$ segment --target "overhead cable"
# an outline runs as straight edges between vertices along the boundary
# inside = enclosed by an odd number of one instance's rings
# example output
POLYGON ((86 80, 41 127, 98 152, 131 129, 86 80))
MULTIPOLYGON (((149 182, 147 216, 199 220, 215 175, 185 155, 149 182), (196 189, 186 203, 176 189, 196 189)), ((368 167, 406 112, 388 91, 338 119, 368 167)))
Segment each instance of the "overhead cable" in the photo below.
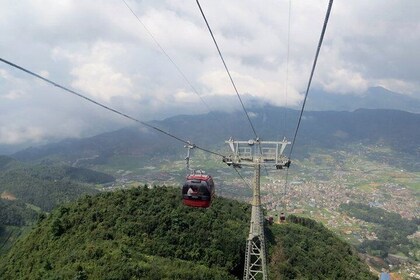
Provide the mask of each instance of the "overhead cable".
MULTIPOLYGON (((245 114, 253 132, 256 140, 260 139, 259 138, 257 134, 253 124, 241 98, 233 79, 228 68, 220 49, 210 26, 204 13, 198 0, 196 0, 196 2, 200 10, 202 16, 205 22, 210 34, 217 49, 219 55, 222 61, 226 71, 228 75, 232 85, 240 102, 243 110, 245 114)), ((262 149, 260 144, 259 146, 260 154, 262 154, 262 149)), ((268 177, 268 172, 266 167, 264 166, 266 173, 268 177)))
POLYGON ((284 129, 285 135, 287 132, 287 114, 288 98, 288 94, 289 74, 289 70, 290 50, 290 43, 291 23, 291 7, 292 5, 291 0, 289 0, 288 19, 288 26, 287 45, 287 49, 286 68, 286 72, 285 91, 285 101, 284 120, 284 129))
MULTIPOLYGON (((291 7, 292 3, 291 0, 289 0, 289 8, 288 27, 287 46, 287 50, 286 71, 286 75, 285 94, 285 98, 284 119, 284 129, 285 135, 287 132, 287 115, 288 95, 288 86, 289 68, 290 48, 291 18, 291 7)), ((287 168, 286 173, 284 188, 284 192, 283 199, 287 192, 288 182, 288 176, 289 168, 287 168)))
POLYGON ((237 173, 239 176, 243 181, 248 188, 252 189, 250 185, 248 183, 240 173, 238 170, 238 168, 234 167, 234 169, 237 173))
POLYGON ((311 84, 314 73, 316 66, 319 54, 323 41, 328 22, 333 2, 333 0, 329 0, 329 2, 324 22, 317 49, 310 76, 307 86, 304 99, 298 121, 296 129, 294 135, 289 155, 290 160, 293 150, 296 140, 297 135, 301 122, 306 102, 311 84))
MULTIPOLYGON (((96 101, 77 92, 59 84, 37 74, 27 69, 13 63, 2 58, 0 58, 0 61, 11 66, 29 74, 52 85, 61 89, 67 92, 77 96, 105 109, 138 123, 155 130, 181 142, 188 145, 192 145, 189 141, 182 139, 178 137, 155 126, 149 124, 143 121, 137 119, 119 111, 96 101)), ((195 145, 194 147, 205 152, 215 155, 220 156, 224 158, 225 156, 216 152, 213 152, 195 145)))
POLYGON ((196 2, 200 10, 202 16, 210 33, 211 36, 216 47, 220 57, 222 61, 226 71, 230 79, 232 85, 241 104, 246 116, 254 134, 256 139, 258 139, 259 138, 253 125, 249 115, 246 109, 242 100, 235 84, 228 68, 226 64, 222 54, 215 38, 209 24, 205 15, 198 0, 196 0, 196 2))
POLYGON ((194 93, 199 97, 201 101, 207 108, 209 112, 213 112, 212 111, 209 106, 195 88, 184 73, 171 57, 169 55, 157 40, 140 18, 128 4, 125 0, 122 0, 126 6, 137 19, 138 21, 146 31, 163 54, 165 55, 175 68, 189 86, 194 93))

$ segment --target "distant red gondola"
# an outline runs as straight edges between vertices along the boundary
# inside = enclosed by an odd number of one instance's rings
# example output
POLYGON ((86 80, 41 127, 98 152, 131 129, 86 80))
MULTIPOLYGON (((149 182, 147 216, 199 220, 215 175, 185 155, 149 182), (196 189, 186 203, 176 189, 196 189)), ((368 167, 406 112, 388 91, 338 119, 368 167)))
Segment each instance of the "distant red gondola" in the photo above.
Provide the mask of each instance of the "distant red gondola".
POLYGON ((281 212, 283 213, 280 213, 280 223, 284 223, 286 221, 286 217, 285 213, 281 212))
POLYGON ((183 204, 192 207, 207 208, 210 206, 212 199, 214 195, 214 183, 212 177, 208 175, 200 174, 192 174, 187 176, 186 181, 182 188, 183 204))

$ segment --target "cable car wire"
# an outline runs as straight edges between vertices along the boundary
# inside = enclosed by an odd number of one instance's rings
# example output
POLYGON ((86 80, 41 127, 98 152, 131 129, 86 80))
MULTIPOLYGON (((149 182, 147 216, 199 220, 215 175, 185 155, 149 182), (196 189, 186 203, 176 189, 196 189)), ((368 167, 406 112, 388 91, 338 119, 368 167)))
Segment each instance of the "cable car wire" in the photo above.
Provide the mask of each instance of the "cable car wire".
POLYGON ((319 54, 323 41, 328 22, 333 2, 333 0, 329 0, 329 2, 324 22, 317 49, 315 57, 313 63, 309 80, 307 86, 304 99, 300 113, 298 121, 296 128, 291 146, 289 155, 289 159, 291 159, 292 154, 299 128, 300 128, 301 121, 309 91, 313 77, 317 62, 319 54))
POLYGON ((209 105, 208 105, 192 84, 185 74, 175 62, 169 55, 157 40, 155 37, 143 22, 140 18, 128 4, 125 0, 121 0, 131 12, 146 31, 160 50, 168 59, 172 64, 174 67, 189 86, 194 93, 199 97, 201 101, 207 108, 209 112, 212 112, 209 105))
POLYGON ((288 97, 288 93, 289 75, 289 71, 290 51, 290 44, 291 24, 291 8, 292 4, 291 0, 289 0, 288 19, 288 26, 287 45, 287 49, 286 68, 286 72, 285 91, 285 101, 284 120, 284 130, 286 136, 287 128, 287 115, 288 97))
MULTIPOLYGON (((288 90, 289 70, 290 50, 290 44, 291 24, 291 9, 292 4, 291 0, 289 0, 288 21, 288 26, 287 47, 287 51, 286 68, 286 72, 285 93, 285 100, 284 121, 284 127, 285 135, 287 132, 287 115, 288 95, 288 90)), ((287 192, 288 184, 288 175, 289 169, 288 167, 286 171, 285 180, 283 194, 283 199, 285 199, 285 196, 287 192)))
MULTIPOLYGON (((289 154, 289 159, 290 161, 292 155, 294 146, 296 141, 297 134, 299 129, 307 98, 311 84, 316 65, 320 50, 322 45, 328 22, 333 2, 333 0, 329 0, 329 2, 325 18, 318 45, 317 49, 310 76, 306 90, 304 99, 300 113, 298 121, 294 135, 289 154)), ((287 168, 285 181, 283 199, 287 194, 288 188, 289 172, 289 168, 287 168)), ((285 207, 286 209, 286 204, 285 207)))
MULTIPOLYGON (((143 121, 137 119, 119 111, 96 101, 77 92, 59 84, 37 74, 25 68, 4 59, 0 57, 0 61, 11 66, 20 70, 39 79, 63 90, 67 92, 77 96, 85 100, 103 108, 121 116, 143 125, 147 127, 157 131, 168 136, 185 144, 190 145, 192 144, 188 141, 178 137, 155 126, 149 124, 143 121)), ((194 144, 193 146, 198 149, 211 154, 219 156, 223 158, 226 157, 219 153, 208 150, 209 149, 202 148, 194 144)))
POLYGON ((243 180, 246 186, 250 189, 252 189, 252 188, 245 179, 240 173, 238 169, 239 168, 234 167, 234 169, 242 180, 243 180))
MULTIPOLYGON (((210 34, 217 49, 219 55, 222 61, 226 71, 228 75, 232 85, 240 102, 243 110, 245 114, 253 132, 255 136, 255 139, 258 140, 259 138, 253 124, 241 98, 236 86, 225 61, 211 28, 204 13, 200 4, 198 0, 196 0, 197 6, 198 4, 199 9, 208 29, 210 34)), ((257 145, 259 146, 260 153, 262 156, 262 150, 261 145, 257 145)), ((268 172, 266 167, 264 166, 265 171, 268 177, 268 172)))
POLYGON ((233 79, 227 66, 224 59, 216 40, 212 31, 205 15, 198 0, 196 0, 196 2, 200 10, 202 16, 210 33, 211 36, 216 47, 223 64, 228 75, 232 85, 241 104, 249 123, 256 138, 257 139, 259 138, 257 134, 253 124, 241 98, 233 79))

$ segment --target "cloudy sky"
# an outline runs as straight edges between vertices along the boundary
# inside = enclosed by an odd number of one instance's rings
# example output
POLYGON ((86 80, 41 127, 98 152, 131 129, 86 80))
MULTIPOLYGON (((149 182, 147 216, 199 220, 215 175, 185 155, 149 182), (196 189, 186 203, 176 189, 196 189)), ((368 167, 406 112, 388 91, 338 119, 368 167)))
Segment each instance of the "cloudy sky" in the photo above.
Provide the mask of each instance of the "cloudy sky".
MULTIPOLYGON (((55 0, 0 0, 0 57, 10 61, 109 106, 145 121, 159 119, 178 114, 206 113, 210 110, 237 110, 241 108, 195 1, 175 0, 125 0, 138 17, 138 20, 122 0, 93 0, 87 1, 55 0)), ((240 93, 246 100, 257 99, 276 106, 297 106, 302 99, 328 4, 328 0, 263 0, 200 0, 202 6, 240 93), (290 2, 290 40, 288 35, 290 2)), ((369 87, 382 86, 397 93, 414 96, 420 95, 420 0, 363 0, 341 1, 335 0, 313 83, 313 88, 332 94, 364 94, 369 87)), ((0 62, 0 145, 35 144, 67 137, 87 136, 121 126, 131 125, 131 122, 32 77, 0 62)))

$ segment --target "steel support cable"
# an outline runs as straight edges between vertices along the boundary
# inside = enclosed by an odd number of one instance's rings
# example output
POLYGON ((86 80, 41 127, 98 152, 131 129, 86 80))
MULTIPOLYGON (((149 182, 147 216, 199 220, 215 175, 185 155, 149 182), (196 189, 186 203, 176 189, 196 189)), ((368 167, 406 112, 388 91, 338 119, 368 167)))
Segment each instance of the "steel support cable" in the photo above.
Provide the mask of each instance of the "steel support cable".
MULTIPOLYGON (((18 69, 43 81, 61 89, 67 92, 77 96, 85 100, 103 108, 135 122, 157 131, 179 141, 190 146, 191 144, 189 141, 182 139, 174 135, 159 128, 137 119, 119 111, 96 101, 77 92, 43 77, 27 69, 13 63, 2 58, 0 58, 0 61, 13 67, 18 69)), ((205 152, 225 158, 225 156, 216 152, 211 151, 200 147, 194 144, 194 147, 205 152)))
MULTIPOLYGON (((305 94, 304 100, 302 106, 297 125, 294 135, 289 155, 289 161, 291 158, 293 150, 296 140, 297 135, 300 125, 305 106, 308 94, 312 80, 316 65, 319 54, 327 26, 332 6, 334 0, 330 0, 328 6, 325 18, 317 49, 310 76, 305 94)), ((284 189, 284 196, 283 194, 284 200, 288 190, 288 185, 289 169, 286 170, 286 175, 284 189)), ((284 203, 284 207, 286 211, 286 206, 284 203)))
POLYGON ((288 28, 287 45, 287 49, 286 68, 286 72, 285 91, 285 101, 284 120, 284 126, 285 136, 287 132, 287 116, 288 96, 288 92, 289 74, 289 70, 290 50, 290 43, 291 23, 291 4, 292 6, 291 0, 289 0, 288 22, 288 28))
POLYGON ((138 21, 146 31, 160 50, 168 59, 172 64, 178 72, 189 86, 194 93, 199 97, 201 101, 207 108, 209 112, 212 112, 209 105, 207 104, 192 84, 184 73, 170 56, 160 44, 151 32, 143 22, 137 15, 134 11, 128 4, 125 0, 122 0, 126 6, 137 19, 138 21))
POLYGON ((284 192, 283 194, 284 198, 287 194, 288 187, 288 183, 289 169, 288 167, 286 171, 285 182, 284 189, 283 193, 284 192))
MULTIPOLYGON (((211 36, 216 47, 223 64, 228 75, 232 85, 241 104, 243 110, 251 127, 257 141, 259 138, 254 127, 252 122, 241 98, 233 79, 228 68, 217 42, 210 26, 198 0, 196 0, 196 2, 200 10, 202 16, 205 22, 211 36)), ((260 152, 261 156, 262 154, 262 149, 260 144, 258 144, 260 152)), ((268 172, 266 167, 264 166, 266 173, 268 177, 268 172)))
POLYGON ((289 155, 289 159, 291 159, 291 157, 296 140, 297 134, 300 127, 301 122, 307 98, 311 84, 314 73, 316 66, 319 54, 323 41, 329 18, 333 2, 333 0, 329 0, 329 2, 324 22, 317 49, 310 76, 307 86, 304 99, 296 128, 291 146, 290 152, 289 155))
POLYGON ((202 16, 210 33, 211 36, 216 47, 223 64, 228 75, 232 85, 241 104, 246 116, 249 123, 256 138, 257 139, 259 138, 253 125, 249 115, 246 109, 242 100, 235 84, 221 52, 216 40, 212 31, 205 15, 198 0, 196 0, 196 2, 200 10, 202 16))
POLYGON ((252 189, 250 185, 248 183, 240 173, 236 167, 234 167, 234 169, 242 180, 243 180, 245 184, 248 188, 252 189))
MULTIPOLYGON (((287 132, 287 115, 288 95, 288 86, 289 68, 290 48, 291 18, 291 7, 292 3, 291 0, 289 0, 289 10, 288 27, 287 48, 286 77, 285 93, 286 95, 285 99, 286 105, 285 103, 284 118, 284 126, 285 136, 287 132)), ((286 172, 284 188, 283 195, 283 199, 286 199, 284 198, 287 192, 288 184, 288 176, 289 168, 287 168, 286 172)))

